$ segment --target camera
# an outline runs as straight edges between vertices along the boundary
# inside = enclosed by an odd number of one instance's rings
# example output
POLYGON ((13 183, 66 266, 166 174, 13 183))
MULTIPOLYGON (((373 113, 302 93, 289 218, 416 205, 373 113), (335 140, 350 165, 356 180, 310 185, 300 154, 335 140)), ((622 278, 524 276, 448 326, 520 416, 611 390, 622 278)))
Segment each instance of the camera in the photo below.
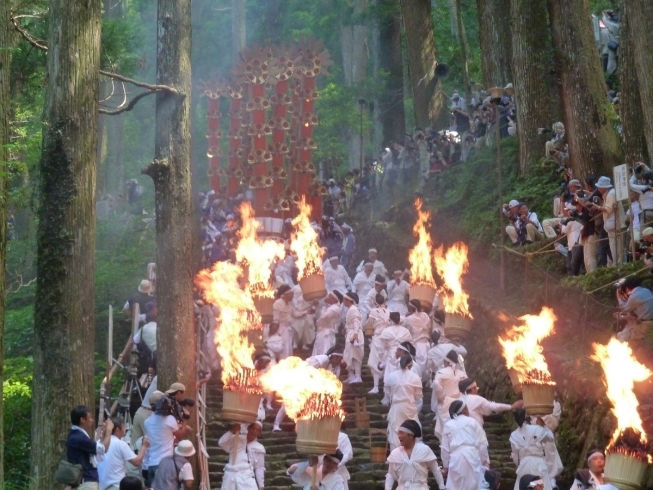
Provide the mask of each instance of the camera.
POLYGON ((169 399, 171 403, 171 414, 180 422, 183 420, 190 420, 190 415, 186 407, 191 408, 195 406, 195 400, 191 398, 187 397, 180 401, 170 398, 169 399))

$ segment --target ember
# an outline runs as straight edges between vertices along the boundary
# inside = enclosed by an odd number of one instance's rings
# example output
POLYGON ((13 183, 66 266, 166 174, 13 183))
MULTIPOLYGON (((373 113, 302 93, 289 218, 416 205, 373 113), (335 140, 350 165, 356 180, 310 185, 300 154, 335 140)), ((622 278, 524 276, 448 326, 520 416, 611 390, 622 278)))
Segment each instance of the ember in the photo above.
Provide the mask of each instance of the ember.
POLYGON ((525 379, 522 384, 524 385, 535 384, 544 384, 555 385, 549 373, 534 369, 526 373, 525 379))
POLYGON ((616 439, 607 450, 608 452, 622 454, 646 462, 650 462, 649 445, 646 441, 646 436, 635 429, 627 428, 620 432, 616 439))

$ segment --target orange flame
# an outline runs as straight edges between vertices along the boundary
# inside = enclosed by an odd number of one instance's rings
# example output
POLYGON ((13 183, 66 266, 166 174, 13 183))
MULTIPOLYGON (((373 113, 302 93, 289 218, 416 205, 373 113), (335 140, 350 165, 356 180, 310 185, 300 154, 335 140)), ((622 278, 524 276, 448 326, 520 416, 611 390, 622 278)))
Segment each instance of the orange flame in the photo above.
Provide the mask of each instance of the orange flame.
POLYGON ((242 202, 240 209, 242 226, 238 233, 240 239, 236 251, 236 257, 239 262, 246 262, 247 266, 249 289, 252 294, 259 297, 274 298, 274 289, 270 282, 272 271, 270 267, 275 259, 282 260, 285 256, 284 246, 273 240, 262 240, 257 238, 257 233, 260 223, 254 219, 254 211, 249 202, 242 202))
POLYGON ((438 291, 442 297, 445 310, 446 313, 457 314, 461 315, 465 317, 473 318, 469 310, 468 301, 469 296, 463 291, 461 280, 463 274, 467 272, 468 264, 468 247, 462 242, 457 242, 444 254, 442 246, 435 250, 433 254, 433 258, 437 273, 444 279, 444 286, 438 291))
POLYGON ((409 253, 409 258, 412 280, 412 284, 429 286, 435 288, 436 285, 433 277, 431 253, 433 246, 431 237, 428 231, 430 224, 430 211, 422 211, 422 201, 418 198, 415 202, 418 218, 413 228, 413 232, 414 236, 418 237, 418 242, 415 246, 409 253))
POLYGON ((519 318, 523 324, 514 326, 506 333, 507 337, 498 339, 503 349, 503 353, 508 369, 515 369, 522 383, 553 384, 550 380, 550 373, 545 359, 542 353, 543 349, 539 342, 554 332, 554 323, 556 319, 553 310, 547 307, 543 307, 539 315, 525 315, 519 318))
POLYGON ((312 207, 306 203, 305 196, 302 196, 298 206, 300 214, 292 220, 292 224, 295 228, 291 238, 290 248, 297 256, 296 264, 298 269, 298 280, 316 274, 322 274, 321 265, 323 251, 318 242, 318 235, 311 225, 310 218, 312 207))
POLYGON ((341 407, 342 384, 335 374, 328 370, 314 368, 298 357, 288 357, 271 367, 268 372, 261 375, 260 381, 265 391, 275 391, 281 396, 287 413, 294 421, 300 420, 312 420, 331 416, 338 417, 343 420, 345 415, 341 407))
POLYGON ((250 330, 261 329, 260 317, 255 307, 250 293, 241 289, 238 282, 243 272, 239 266, 226 262, 216 262, 212 269, 200 271, 196 279, 196 284, 201 288, 205 299, 219 308, 218 325, 215 335, 217 350, 221 358, 222 380, 226 389, 256 393, 260 393, 252 356, 255 349, 245 334, 250 330))
POLYGON ((642 421, 637 409, 639 404, 633 390, 635 382, 643 382, 651 376, 651 371, 634 357, 632 350, 627 343, 623 343, 613 337, 607 345, 593 343, 594 353, 591 358, 601 364, 605 377, 604 381, 607 388, 607 395, 613 405, 612 411, 617 421, 617 427, 609 444, 608 449, 615 443, 624 430, 630 428, 641 434, 640 441, 646 444, 647 438, 642 426, 642 421))

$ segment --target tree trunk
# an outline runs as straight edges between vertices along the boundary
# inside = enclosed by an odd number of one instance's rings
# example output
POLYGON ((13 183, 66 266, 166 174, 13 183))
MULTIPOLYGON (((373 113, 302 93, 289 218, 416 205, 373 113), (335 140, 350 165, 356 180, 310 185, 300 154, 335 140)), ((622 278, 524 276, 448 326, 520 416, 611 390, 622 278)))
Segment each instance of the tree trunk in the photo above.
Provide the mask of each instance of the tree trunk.
POLYGON ((553 33, 553 39, 560 78, 560 88, 566 136, 569 145, 570 163, 576 178, 581 178, 590 173, 611 176, 613 167, 622 162, 622 155, 620 139, 615 127, 616 117, 607 97, 603 76, 592 33, 588 0, 551 0, 551 22, 553 33))
POLYGON ((646 138, 648 154, 653 156, 653 54, 650 43, 653 43, 653 31, 650 24, 653 13, 653 3, 649 0, 631 0, 625 6, 625 14, 628 18, 628 24, 631 31, 630 39, 633 43, 634 60, 639 88, 640 99, 643 111, 644 133, 646 138))
POLYGON ((157 83, 174 87, 181 95, 159 92, 156 96, 155 160, 144 172, 154 180, 155 193, 157 260, 157 294, 158 316, 157 342, 158 348, 158 374, 160 386, 165 387, 176 381, 185 384, 187 396, 194 397, 196 380, 196 332, 194 323, 192 289, 193 281, 193 250, 190 160, 191 30, 191 8, 188 0, 158 0, 158 26, 157 83))
MULTIPOLYGON (((341 26, 341 44, 343 59, 343 67, 345 82, 346 86, 354 86, 362 83, 365 79, 367 71, 367 28, 365 25, 348 23, 346 18, 342 20, 346 21, 341 26)), ((360 132, 352 129, 348 137, 349 157, 349 169, 359 169, 361 161, 361 147, 360 136, 360 132)), ((354 0, 352 6, 354 15, 359 14, 367 8, 367 0, 354 0)), ((357 106, 360 112, 360 107, 357 106)))
POLYGON ((458 20, 457 21, 460 5, 458 0, 448 0, 448 4, 450 13, 451 35, 456 42, 460 42, 460 34, 458 20))
MULTIPOLYGON (((9 0, 0 0, 0 48, 0 88, 0 448, 4 448, 3 388, 4 376, 4 344, 5 322, 5 276, 7 243, 8 183, 6 164, 9 160, 7 146, 10 142, 9 135, 9 119, 11 107, 10 102, 10 88, 11 48, 12 42, 10 30, 10 11, 9 0)), ((4 451, 0 449, 0 482, 4 482, 4 451)), ((4 485, 0 483, 0 487, 4 489, 4 485)))
POLYGON ((472 94, 471 80, 469 74, 469 56, 470 50, 464 24, 462 17, 462 9, 461 0, 455 0, 455 10, 458 38, 461 49, 461 54, 463 65, 463 74, 465 86, 465 96, 468 104, 471 104, 472 94))
MULTIPOLYGON (((620 0, 620 26, 619 63, 618 70, 620 89, 620 116, 623 132, 622 136, 625 161, 630 164, 640 161, 648 162, 648 154, 645 133, 645 122, 639 83, 635 63, 635 49, 637 45, 631 27, 631 17, 633 10, 633 6, 630 0, 620 0)), ((638 49, 642 49, 641 44, 638 49)))
POLYGON ((477 5, 479 24, 479 38, 482 54, 481 58, 483 75, 486 88, 497 86, 502 87, 513 80, 511 68, 511 49, 510 10, 510 0, 477 0, 477 5))
POLYGON ((435 68, 438 58, 433 29, 430 0, 400 0, 401 10, 405 26, 407 55, 412 89, 415 120, 416 125, 423 128, 429 126, 437 119, 444 106, 444 95, 441 90, 440 83, 435 77, 435 68))
POLYGON ((520 172, 523 176, 530 165, 544 156, 544 147, 546 138, 537 133, 537 127, 550 127, 553 118, 551 90, 553 83, 550 75, 553 68, 552 50, 548 22, 548 14, 545 2, 532 2, 528 0, 511 0, 512 49, 512 67, 514 78, 515 103, 519 143, 519 158, 520 172))
POLYGON ((69 414, 72 407, 80 404, 94 408, 94 359, 95 327, 93 285, 94 280, 96 154, 98 115, 101 15, 101 0, 82 1, 50 0, 46 92, 43 116, 44 125, 40 172, 40 188, 37 236, 37 277, 34 307, 34 373, 32 407, 32 431, 30 489, 51 490, 54 471, 62 455, 70 423, 69 414))
POLYGON ((234 59, 236 59, 246 46, 246 5, 245 0, 231 0, 232 10, 232 47, 234 59))
POLYGON ((379 20, 379 50, 378 57, 380 69, 387 73, 384 95, 378 99, 377 108, 382 127, 383 141, 384 146, 394 141, 403 144, 405 132, 404 88, 403 71, 403 59, 401 45, 401 24, 398 0, 379 0, 378 7, 382 15, 379 20))

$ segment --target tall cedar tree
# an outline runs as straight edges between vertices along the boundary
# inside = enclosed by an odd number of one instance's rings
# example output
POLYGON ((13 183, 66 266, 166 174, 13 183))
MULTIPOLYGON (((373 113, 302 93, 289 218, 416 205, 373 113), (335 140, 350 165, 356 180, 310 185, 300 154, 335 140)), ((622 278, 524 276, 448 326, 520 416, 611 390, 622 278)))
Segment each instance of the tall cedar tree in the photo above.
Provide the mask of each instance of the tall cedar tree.
POLYGON ((37 274, 34 321, 35 336, 32 411, 32 432, 30 489, 35 490, 51 490, 54 471, 62 455, 70 423, 69 414, 72 407, 81 404, 94 407, 94 350, 95 332, 93 287, 94 281, 96 157, 100 60, 101 0, 70 1, 66 0, 50 0, 46 93, 43 117, 43 137, 40 169, 40 188, 37 235, 37 274))
POLYGON ((196 380, 196 332, 194 322, 192 289, 193 281, 192 259, 193 255, 190 155, 191 53, 191 5, 189 0, 158 0, 158 21, 157 83, 175 88, 180 94, 160 91, 156 96, 155 160, 144 172, 153 179, 155 192, 157 260, 157 304, 158 308, 157 359, 159 386, 166 388, 173 382, 182 382, 186 388, 186 396, 194 397, 196 380))
POLYGON ((611 177, 613 167, 621 162, 622 154, 620 138, 616 130, 614 112, 608 99, 599 58, 597 54, 591 24, 588 20, 590 16, 588 0, 551 0, 550 5, 550 18, 558 70, 560 77, 560 92, 563 109, 563 120, 570 153, 570 163, 575 177, 581 178, 588 174, 603 174, 611 177))
POLYGON ((634 9, 630 0, 620 0, 620 23, 619 66, 618 70, 620 90, 620 113, 623 132, 623 145, 625 161, 631 164, 639 161, 648 162, 648 154, 645 133, 644 113, 640 96, 640 88, 635 63, 635 42, 630 24, 634 9))
MULTIPOLYGON (((10 81, 11 45, 9 0, 0 0, 0 448, 4 448, 3 398, 4 364, 5 298, 5 271, 7 244, 8 180, 7 173, 8 152, 7 147, 9 141, 10 81)), ((4 451, 0 449, 0 482, 4 482, 4 451)))
POLYGON ((633 43, 633 50, 641 103, 643 112, 644 132, 647 143, 648 154, 653 156, 653 52, 651 48, 653 44, 653 31, 650 24, 653 14, 653 2, 649 0, 633 0, 627 2, 625 14, 628 18, 627 22, 631 32, 630 38, 633 43))
POLYGON ((481 59, 484 81, 488 88, 496 86, 502 87, 513 80, 511 69, 511 55, 510 0, 477 0, 477 9, 478 13, 480 46, 483 54, 481 59))
POLYGON ((435 76, 435 65, 438 59, 438 55, 435 42, 430 0, 400 0, 401 10, 405 27, 407 59, 412 89, 415 121, 416 125, 423 128, 432 125, 438 120, 444 106, 444 95, 440 87, 440 83, 435 76))
POLYGON ((515 93, 517 122, 519 143, 519 156, 520 174, 525 174, 529 165, 535 162, 544 155, 544 143, 546 138, 537 134, 537 128, 550 125, 552 118, 552 79, 550 75, 553 68, 552 50, 548 22, 548 14, 545 2, 533 2, 526 0, 511 0, 512 49, 512 69, 514 76, 513 81, 515 93))
POLYGON ((404 85, 403 68, 403 59, 401 45, 401 19, 398 0, 379 0, 378 4, 379 14, 379 67, 387 73, 385 94, 378 99, 380 113, 379 117, 383 128, 383 144, 393 141, 403 143, 405 132, 404 85))

